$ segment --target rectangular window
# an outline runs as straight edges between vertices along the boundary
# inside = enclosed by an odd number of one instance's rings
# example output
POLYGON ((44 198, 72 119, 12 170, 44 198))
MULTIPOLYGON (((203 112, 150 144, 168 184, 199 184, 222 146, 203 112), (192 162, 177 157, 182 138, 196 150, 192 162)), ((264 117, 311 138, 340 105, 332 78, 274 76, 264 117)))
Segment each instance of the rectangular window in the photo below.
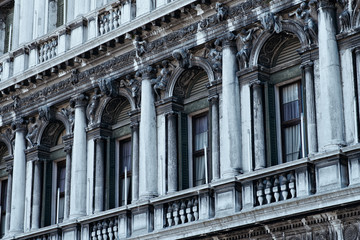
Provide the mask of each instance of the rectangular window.
POLYGON ((63 222, 64 216, 64 211, 65 195, 65 191, 66 171, 66 166, 65 161, 62 161, 57 163, 57 167, 56 192, 56 219, 57 223, 59 223, 63 222))
POLYGON ((0 202, 1 222, 1 228, 0 237, 3 237, 5 233, 6 211, 6 205, 7 193, 8 183, 7 179, 1 181, 1 191, 0 202))
POLYGON ((64 23, 64 1, 66 0, 58 0, 57 3, 57 21, 56 26, 58 27, 63 25, 64 23))
POLYGON ((296 82, 284 86, 280 88, 280 98, 281 126, 283 159, 285 163, 291 161, 298 159, 302 157, 301 134, 301 112, 302 107, 301 88, 300 82, 296 82))
POLYGON ((207 113, 196 116, 192 118, 192 131, 193 137, 192 135, 193 149, 193 172, 194 186, 198 186, 204 184, 205 184, 206 175, 205 166, 205 161, 208 161, 205 157, 205 149, 208 149, 208 117, 207 113))
POLYGON ((120 160, 119 165, 120 163, 119 175, 120 189, 121 189, 119 198, 120 200, 120 205, 125 205, 125 197, 126 199, 127 197, 126 204, 130 204, 131 202, 131 184, 132 162, 132 148, 131 139, 127 139, 119 142, 119 158, 120 160), (126 181, 125 179, 126 176, 126 181), (126 194, 125 192, 126 189, 126 194))
POLYGON ((12 7, 8 9, 7 12, 5 20, 5 32, 4 49, 4 53, 8 52, 12 49, 13 27, 13 26, 14 8, 12 7))

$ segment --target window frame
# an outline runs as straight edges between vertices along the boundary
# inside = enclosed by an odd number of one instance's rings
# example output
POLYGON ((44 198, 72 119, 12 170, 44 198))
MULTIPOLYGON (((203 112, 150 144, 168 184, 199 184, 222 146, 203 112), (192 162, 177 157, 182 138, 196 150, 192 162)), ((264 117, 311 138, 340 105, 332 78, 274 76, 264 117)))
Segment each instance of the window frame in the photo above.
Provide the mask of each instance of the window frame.
MULTIPOLYGON (((210 113, 209 108, 205 108, 188 114, 188 122, 187 120, 188 126, 188 153, 189 183, 189 187, 197 187, 195 183, 195 155, 197 154, 201 154, 198 152, 202 151, 205 154, 204 150, 201 150, 196 153, 194 151, 194 136, 195 138, 194 130, 195 132, 194 124, 194 120, 199 117, 205 116, 206 114, 207 118, 207 122, 208 126, 207 133, 207 141, 208 145, 207 152, 207 159, 204 160, 207 161, 208 170, 207 173, 207 179, 210 179, 210 173, 209 169, 210 163, 209 155, 210 133, 210 113)), ((206 168, 205 170, 205 180, 206 178, 206 168)), ((201 185, 197 185, 199 186, 203 185, 202 183, 201 185)))
POLYGON ((4 178, 0 178, 0 203, 1 209, 0 214, 0 238, 1 238, 5 235, 6 229, 6 217, 7 211, 6 212, 7 205, 6 207, 8 195, 8 187, 9 189, 8 182, 8 177, 2 177, 4 178), (5 198, 3 198, 3 182, 6 181, 6 187, 5 198), (4 223, 2 222, 2 218, 4 213, 4 223), (3 233, 2 229, 2 225, 4 224, 4 231, 3 233), (5 202, 5 207, 3 210, 3 205, 5 202), (2 202, 4 199, 4 203, 2 202))
MULTIPOLYGON (((51 212, 52 210, 51 217, 51 224, 57 224, 61 222, 58 222, 58 205, 57 192, 59 176, 59 165, 64 165, 65 167, 65 174, 66 172, 66 158, 58 158, 60 159, 53 160, 52 163, 52 173, 53 171, 52 178, 52 186, 51 205, 51 212)), ((66 183, 66 174, 65 176, 65 185, 66 183)), ((64 199, 66 193, 64 191, 64 199)))
MULTIPOLYGON (((301 156, 299 159, 303 158, 305 149, 304 148, 304 124, 303 115, 304 105, 302 77, 298 76, 287 80, 282 81, 274 85, 275 95, 275 105, 276 123, 277 143, 278 164, 286 163, 285 154, 285 148, 283 148, 284 138, 284 130, 282 118, 281 101, 282 100, 281 95, 281 89, 286 86, 298 82, 299 96, 301 100, 300 103, 300 120, 298 120, 300 125, 300 136, 301 148, 300 152, 301 156)), ((297 159, 291 160, 293 161, 297 159)))
MULTIPOLYGON (((115 177, 116 175, 115 184, 115 188, 117 192, 115 195, 115 206, 118 207, 125 206, 122 203, 121 179, 124 179, 124 173, 120 173, 121 162, 120 155, 121 151, 120 153, 121 142, 130 142, 131 150, 131 165, 133 164, 132 161, 133 150, 132 145, 132 138, 131 134, 127 134, 116 139, 115 142, 115 177)), ((130 187, 129 185, 130 190, 128 193, 128 200, 131 204, 132 198, 132 183, 130 179, 130 187)), ((132 177, 132 171, 127 171, 127 177, 132 177)))

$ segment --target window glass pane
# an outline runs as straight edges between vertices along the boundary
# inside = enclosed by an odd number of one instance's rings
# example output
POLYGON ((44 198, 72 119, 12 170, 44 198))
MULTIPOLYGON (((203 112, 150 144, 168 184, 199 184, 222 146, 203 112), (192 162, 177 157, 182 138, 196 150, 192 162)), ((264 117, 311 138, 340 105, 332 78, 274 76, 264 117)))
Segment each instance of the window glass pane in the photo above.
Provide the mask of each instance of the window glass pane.
POLYGON ((1 212, 4 213, 6 212, 6 206, 7 190, 7 180, 3 180, 1 183, 1 212))
POLYGON ((66 166, 63 164, 58 164, 58 186, 56 186, 60 189, 60 193, 64 193, 65 191, 65 182, 66 170, 66 166))
POLYGON ((205 184, 205 157, 203 156, 199 156, 201 157, 197 157, 194 159, 195 163, 195 186, 196 186, 200 185, 205 184))
POLYGON ((64 0, 58 0, 57 3, 57 21, 56 26, 58 27, 64 24, 64 0))
POLYGON ((297 124, 297 125, 285 128, 284 131, 284 141, 283 146, 285 146, 285 154, 286 162, 298 159, 301 157, 301 139, 300 128, 300 124, 297 124))
POLYGON ((59 212, 58 223, 59 223, 63 222, 64 216, 64 209, 65 197, 60 197, 59 200, 59 212))
MULTIPOLYGON (((131 201, 131 177, 127 177, 127 184, 126 182, 127 188, 127 203, 128 205, 131 201)), ((125 205, 125 178, 122 178, 121 181, 121 205, 125 205)))
POLYGON ((12 7, 9 11, 8 16, 7 14, 6 19, 5 34, 4 53, 5 53, 11 50, 12 42, 13 24, 13 9, 12 7))
POLYGON ((206 114, 205 116, 199 117, 194 119, 194 128, 195 126, 194 132, 195 136, 194 137, 194 151, 196 151, 200 150, 204 148, 204 146, 208 146, 208 119, 206 114))
POLYGON ((283 121, 287 121, 299 118, 300 116, 300 103, 299 94, 298 83, 294 83, 289 85, 282 88, 282 117, 283 121))
POLYGON ((121 174, 123 174, 125 170, 125 166, 127 169, 127 171, 131 171, 131 141, 129 140, 125 140, 127 141, 121 141, 120 144, 120 164, 121 164, 120 168, 121 174))

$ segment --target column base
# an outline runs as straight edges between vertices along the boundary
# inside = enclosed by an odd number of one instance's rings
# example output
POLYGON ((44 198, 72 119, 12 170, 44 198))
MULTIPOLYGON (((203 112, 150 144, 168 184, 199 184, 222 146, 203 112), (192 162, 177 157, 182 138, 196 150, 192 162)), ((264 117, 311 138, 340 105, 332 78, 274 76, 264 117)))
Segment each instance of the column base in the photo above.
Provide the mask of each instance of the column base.
POLYGON ((138 200, 139 202, 148 200, 158 196, 158 194, 156 193, 146 193, 144 194, 139 196, 139 200, 138 200))
POLYGON ((243 170, 241 169, 230 169, 232 170, 225 171, 221 176, 221 178, 231 178, 243 173, 243 170))

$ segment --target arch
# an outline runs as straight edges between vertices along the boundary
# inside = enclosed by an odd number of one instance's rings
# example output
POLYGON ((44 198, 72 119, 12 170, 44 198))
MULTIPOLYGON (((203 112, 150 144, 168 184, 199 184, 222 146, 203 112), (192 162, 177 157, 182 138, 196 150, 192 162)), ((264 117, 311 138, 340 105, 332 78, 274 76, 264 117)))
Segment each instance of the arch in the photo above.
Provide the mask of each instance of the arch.
MULTIPOLYGON (((5 136, 0 135, 0 143, 2 143, 4 147, 5 145, 7 149, 7 153, 9 156, 13 155, 13 150, 11 142, 11 139, 9 139, 5 136)), ((1 152, 0 155, 1 157, 1 152)), ((2 155, 5 156, 7 155, 2 155)))
MULTIPOLYGON (((99 122, 102 123, 110 125, 117 123, 118 119, 124 117, 120 115, 122 115, 124 110, 132 110, 132 108, 131 104, 127 99, 127 98, 120 96, 122 97, 110 98, 112 97, 107 97, 104 101, 99 112, 99 122), (130 109, 126 107, 130 105, 130 109)), ((128 115, 128 112, 124 113, 128 115)))
POLYGON ((66 128, 62 121, 58 120, 54 120, 56 121, 47 122, 44 126, 40 135, 39 143, 42 145, 49 147, 51 147, 55 146, 60 135, 66 128))
MULTIPOLYGON (((301 46, 301 48, 305 48, 309 46, 310 39, 309 39, 302 26, 297 22, 293 20, 284 20, 280 23, 282 23, 282 31, 278 34, 289 34, 295 36, 299 39, 301 46)), ((263 47, 268 41, 275 33, 271 33, 267 31, 263 31, 258 37, 256 42, 255 42, 253 50, 252 50, 249 62, 251 66, 256 66, 260 63, 258 63, 260 53, 263 48, 263 47)))
POLYGON ((8 145, 7 147, 6 143, 0 140, 0 162, 3 162, 3 158, 6 156, 10 155, 9 152, 8 145))
MULTIPOLYGON (((215 77, 212 69, 211 66, 207 60, 203 58, 199 57, 195 57, 191 59, 191 66, 193 66, 189 69, 194 69, 194 67, 200 68, 201 69, 206 72, 207 75, 209 80, 209 84, 215 81, 215 77)), ((169 83, 167 86, 165 97, 170 97, 174 96, 174 94, 175 86, 177 82, 181 77, 186 70, 187 72, 187 69, 177 67, 173 72, 170 79, 169 83)))

